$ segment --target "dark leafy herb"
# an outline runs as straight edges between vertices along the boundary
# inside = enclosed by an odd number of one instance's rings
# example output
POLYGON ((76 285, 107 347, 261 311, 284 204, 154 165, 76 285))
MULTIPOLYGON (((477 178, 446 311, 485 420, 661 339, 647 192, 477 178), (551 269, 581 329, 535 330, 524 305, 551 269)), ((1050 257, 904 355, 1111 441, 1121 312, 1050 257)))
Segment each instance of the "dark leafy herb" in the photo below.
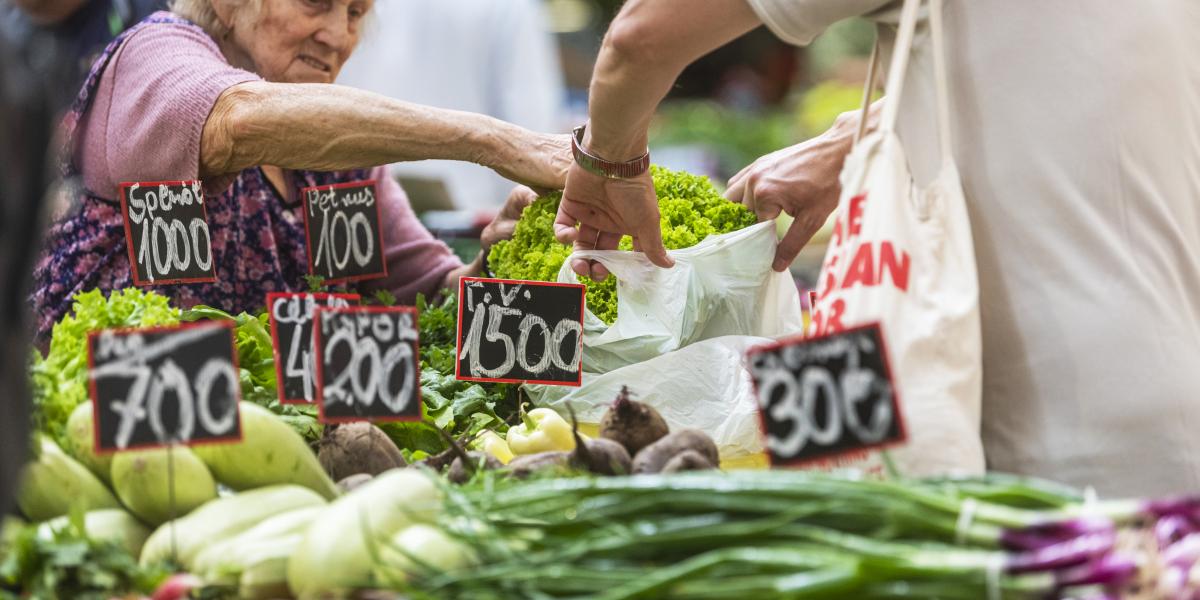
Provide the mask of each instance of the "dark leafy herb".
POLYGON ((0 599, 6 600, 20 598, 46 599, 69 598, 76 600, 105 600, 123 594, 149 594, 171 573, 165 565, 144 567, 117 542, 92 540, 85 533, 82 511, 71 514, 68 525, 53 532, 47 530, 40 534, 37 524, 25 525, 12 537, 4 536, 11 542, 0 548, 0 599))

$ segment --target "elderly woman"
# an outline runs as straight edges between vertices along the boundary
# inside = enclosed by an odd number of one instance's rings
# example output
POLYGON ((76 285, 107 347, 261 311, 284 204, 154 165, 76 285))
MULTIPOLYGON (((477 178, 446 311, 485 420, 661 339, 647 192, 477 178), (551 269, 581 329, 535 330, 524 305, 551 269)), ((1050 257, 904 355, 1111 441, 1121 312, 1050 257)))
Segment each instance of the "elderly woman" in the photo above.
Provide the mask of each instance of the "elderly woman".
MULTIPOLYGON (((567 137, 538 134, 485 116, 416 106, 332 83, 357 41, 373 0, 175 0, 171 12, 157 12, 116 39, 99 57, 63 124, 63 169, 74 204, 53 227, 35 272, 34 308, 42 336, 67 310, 74 293, 98 287, 108 290, 130 286, 132 279, 119 200, 120 182, 200 179, 203 183, 217 283, 159 286, 182 306, 206 303, 236 312, 262 306, 265 292, 302 288, 308 262, 299 192, 304 187, 376 179, 388 277, 360 284, 361 292, 385 288, 407 303, 419 293, 433 293, 480 269, 481 259, 465 266, 418 223, 401 190, 382 167, 360 169, 405 160, 452 159, 476 162, 520 183, 549 188, 561 187, 569 161, 567 137)), ((484 249, 510 232, 514 221, 533 192, 520 187, 482 237, 484 249)))

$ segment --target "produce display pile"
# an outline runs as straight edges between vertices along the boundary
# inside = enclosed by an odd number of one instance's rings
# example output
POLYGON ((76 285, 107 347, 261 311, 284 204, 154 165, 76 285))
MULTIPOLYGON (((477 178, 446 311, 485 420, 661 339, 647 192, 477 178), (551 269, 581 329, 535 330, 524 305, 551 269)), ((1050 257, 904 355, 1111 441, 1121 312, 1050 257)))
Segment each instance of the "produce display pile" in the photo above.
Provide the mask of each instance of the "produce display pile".
POLYGON ((442 528, 473 549, 474 568, 432 570, 410 581, 429 598, 778 598, 1197 598, 1197 560, 1200 556, 1200 498, 1085 503, 1075 492, 1049 483, 1002 476, 971 480, 871 481, 805 472, 758 471, 706 472, 614 478, 585 478, 518 481, 484 479, 464 488, 449 490, 442 528))
MULTIPOLYGON (((792 598, 1200 598, 1200 497, 1145 501, 1090 501, 1058 485, 997 475, 976 480, 864 480, 859 475, 774 471, 722 472, 716 446, 706 433, 672 424, 639 397, 633 380, 613 398, 594 438, 581 434, 574 415, 528 405, 519 386, 455 380, 456 301, 418 302, 423 421, 321 425, 315 406, 279 404, 268 315, 231 315, 210 306, 181 311, 154 293, 129 288, 106 296, 96 291, 77 295, 74 310, 55 327, 47 353, 32 356, 36 433, 16 501, 20 514, 0 523, 0 599, 200 598, 792 598), (88 333, 106 328, 143 327, 213 319, 233 322, 242 393, 240 442, 95 454, 86 347, 88 333)), ((692 246, 708 234, 739 229, 754 220, 745 209, 722 201, 705 179, 655 169, 655 180, 663 205, 663 234, 669 247, 692 246)), ((527 209, 513 241, 495 248, 491 266, 504 276, 553 280, 568 252, 548 230, 557 198, 546 196, 527 209)), ((615 319, 615 284, 610 281, 589 283, 588 303, 602 319, 615 319)))

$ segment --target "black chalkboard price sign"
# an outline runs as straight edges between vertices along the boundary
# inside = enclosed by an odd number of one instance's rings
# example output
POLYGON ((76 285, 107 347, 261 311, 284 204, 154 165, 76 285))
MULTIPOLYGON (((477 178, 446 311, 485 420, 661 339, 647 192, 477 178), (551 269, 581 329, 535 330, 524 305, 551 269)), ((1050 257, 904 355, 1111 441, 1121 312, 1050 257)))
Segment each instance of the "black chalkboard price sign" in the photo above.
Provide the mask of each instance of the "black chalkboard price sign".
POLYGON ((315 401, 314 380, 316 366, 312 330, 313 317, 317 307, 336 308, 357 305, 361 297, 355 294, 311 293, 268 293, 267 300, 277 377, 277 386, 280 402, 284 404, 310 404, 315 401))
POLYGON ((200 181, 163 181, 159 182, 128 182, 120 184, 120 199, 129 256, 134 283, 139 286, 216 281, 211 240, 201 185, 200 181))
POLYGON ((125 330, 105 330, 92 333, 88 338, 89 384, 94 409, 95 451, 102 452, 182 444, 186 445, 241 440, 239 409, 240 388, 232 322, 202 322, 169 327, 125 330))
POLYGON ((582 341, 585 289, 584 285, 465 277, 460 279, 456 379, 471 381, 516 382, 576 386, 581 385, 582 341))
POLYGON ((321 421, 327 423, 358 421, 417 421, 423 417, 420 393, 418 313, 415 307, 360 306, 339 308, 318 307, 315 312, 313 332, 317 355, 316 370, 316 397, 321 421))
POLYGON ((366 181, 305 188, 301 192, 304 204, 303 209, 310 274, 323 277, 326 283, 337 283, 386 277, 379 206, 376 195, 376 181, 366 181))
POLYGON ((751 350, 748 354, 748 367, 758 396, 760 420, 770 461, 775 466, 796 465, 898 443, 906 439, 897 391, 893 383, 882 333, 878 323, 818 337, 801 338, 751 350))

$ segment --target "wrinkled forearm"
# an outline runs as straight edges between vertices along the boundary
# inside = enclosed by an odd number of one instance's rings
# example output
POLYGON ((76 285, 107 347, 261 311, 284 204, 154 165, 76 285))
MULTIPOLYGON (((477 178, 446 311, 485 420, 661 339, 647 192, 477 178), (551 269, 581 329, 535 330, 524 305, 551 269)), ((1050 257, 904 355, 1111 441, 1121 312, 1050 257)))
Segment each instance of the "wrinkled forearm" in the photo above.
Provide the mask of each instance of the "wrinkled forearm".
POLYGON ((520 128, 483 115, 427 107, 394 100, 377 94, 339 85, 250 82, 231 87, 220 96, 206 123, 201 138, 201 177, 237 172, 257 165, 272 165, 284 168, 328 171, 414 160, 435 159, 464 160, 492 167, 512 151, 511 137, 520 137, 520 128))

